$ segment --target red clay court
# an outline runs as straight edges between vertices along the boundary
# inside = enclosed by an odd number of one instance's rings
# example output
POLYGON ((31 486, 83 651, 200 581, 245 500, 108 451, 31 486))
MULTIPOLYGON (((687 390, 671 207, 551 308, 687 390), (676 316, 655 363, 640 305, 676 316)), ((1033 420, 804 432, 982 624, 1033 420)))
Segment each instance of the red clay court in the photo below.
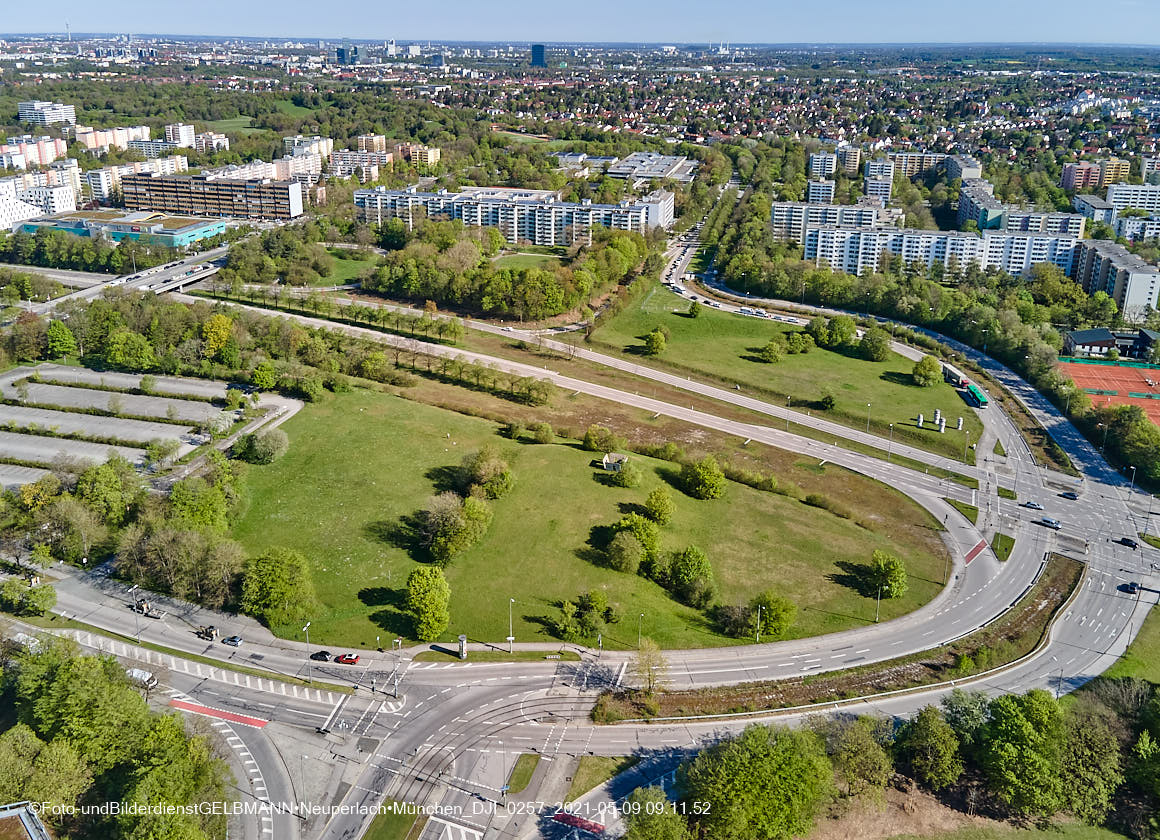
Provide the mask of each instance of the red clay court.
POLYGON ((1152 422, 1160 426, 1160 367, 1135 361, 1113 362, 1102 360, 1086 360, 1082 361, 1060 361, 1059 366, 1075 383, 1089 395, 1094 405, 1099 406, 1107 404, 1133 404, 1142 406, 1152 422))

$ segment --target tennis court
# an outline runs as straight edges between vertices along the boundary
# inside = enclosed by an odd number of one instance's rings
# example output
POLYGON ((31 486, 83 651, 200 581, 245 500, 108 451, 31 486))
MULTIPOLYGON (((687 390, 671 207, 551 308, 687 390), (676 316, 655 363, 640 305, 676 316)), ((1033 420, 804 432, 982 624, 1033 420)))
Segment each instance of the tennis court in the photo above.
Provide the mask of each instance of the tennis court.
POLYGON ((1117 404, 1134 404, 1142 406, 1150 419, 1160 426, 1160 366, 1150 365, 1140 362, 1111 362, 1100 360, 1060 361, 1059 366, 1082 389, 1089 395, 1094 405, 1117 404))

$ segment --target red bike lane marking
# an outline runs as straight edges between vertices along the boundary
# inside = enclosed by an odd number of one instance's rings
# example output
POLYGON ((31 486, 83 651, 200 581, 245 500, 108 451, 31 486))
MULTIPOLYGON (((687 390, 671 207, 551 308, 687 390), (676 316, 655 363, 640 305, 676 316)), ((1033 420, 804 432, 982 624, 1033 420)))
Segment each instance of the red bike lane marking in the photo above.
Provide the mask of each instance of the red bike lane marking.
POLYGON ((268 721, 258 718, 248 716, 176 699, 171 699, 169 705, 175 708, 192 713, 219 719, 260 729, 267 725, 268 721))

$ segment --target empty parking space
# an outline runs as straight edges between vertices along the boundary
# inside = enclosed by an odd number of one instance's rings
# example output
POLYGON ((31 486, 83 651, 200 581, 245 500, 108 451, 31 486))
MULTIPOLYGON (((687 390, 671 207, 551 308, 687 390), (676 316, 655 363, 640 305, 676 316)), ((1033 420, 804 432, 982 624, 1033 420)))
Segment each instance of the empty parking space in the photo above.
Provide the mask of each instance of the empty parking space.
POLYGON ((49 437, 0 431, 0 453, 6 458, 39 464, 49 465, 62 456, 67 459, 96 463, 101 463, 114 453, 118 454, 138 466, 144 461, 145 450, 49 437))
POLYGON ((23 485, 35 482, 49 472, 47 470, 24 466, 0 464, 0 486, 6 490, 17 488, 23 485))
MULTIPOLYGON (((219 415, 222 411, 212 404, 172 398, 115 393, 78 387, 59 386, 27 382, 27 402, 74 408, 94 408, 120 414, 143 416, 168 417, 179 420, 197 423, 219 415)), ((0 393, 11 400, 20 398, 17 385, 11 380, 0 385, 0 393)))
MULTIPOLYGON (((140 387, 141 375, 128 373, 97 371, 82 368, 50 364, 42 364, 37 369, 43 379, 85 385, 105 386, 127 390, 140 387)), ((160 394, 189 395, 211 398, 224 398, 227 391, 227 383, 216 381, 207 381, 161 376, 153 376, 151 391, 160 394)))
POLYGON ((194 427, 167 423, 70 413, 22 406, 0 405, 0 424, 12 424, 20 429, 36 426, 63 434, 82 434, 100 438, 111 438, 144 444, 161 439, 179 439, 186 443, 194 427))

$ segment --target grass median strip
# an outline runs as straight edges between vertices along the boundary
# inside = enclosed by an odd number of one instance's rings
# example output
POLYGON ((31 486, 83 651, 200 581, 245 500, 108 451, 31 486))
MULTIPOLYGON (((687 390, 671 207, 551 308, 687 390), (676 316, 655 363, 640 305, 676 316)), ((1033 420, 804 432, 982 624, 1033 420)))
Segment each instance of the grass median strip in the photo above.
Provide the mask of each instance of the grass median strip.
POLYGON ((569 789, 564 801, 569 802, 574 801, 584 794, 636 765, 640 759, 636 756, 595 756, 585 755, 580 758, 578 767, 574 773, 569 789))
POLYGON ((978 515, 978 507, 956 500, 948 498, 943 499, 954 508, 973 524, 976 524, 978 515))
POLYGON ((540 760, 540 755, 524 753, 518 756, 508 779, 508 794, 515 795, 522 793, 529 785, 540 760))
POLYGON ((143 641, 139 642, 133 637, 116 633, 70 618, 51 613, 44 616, 20 616, 16 620, 52 631, 65 630, 79 630, 172 657, 246 675, 274 680, 292 685, 308 686, 322 690, 343 693, 353 693, 352 687, 329 683, 316 680, 312 681, 276 672, 243 666, 143 641))
POLYGON ((788 679, 682 691, 658 692, 652 698, 635 691, 602 693, 592 713, 597 723, 613 723, 622 720, 768 712, 811 704, 833 702, 892 691, 905 690, 966 677, 1010 663, 1031 652, 1041 642, 1052 619, 1080 584, 1084 568, 1081 562, 1059 554, 1052 554, 1038 579, 1009 610, 993 622, 952 643, 904 657, 838 671, 810 674, 788 679))
MULTIPOLYGON (((580 655, 573 651, 516 651, 511 653, 501 650, 473 651, 468 652, 467 662, 520 662, 543 661, 580 661, 580 655)), ((449 650, 428 650, 416 654, 412 660, 416 662, 443 662, 459 660, 457 652, 449 650)))
POLYGON ((999 497, 1011 500, 1017 500, 1017 493, 1012 489, 1000 486, 997 489, 997 494, 999 497))
POLYGON ((1001 533, 996 533, 991 542, 991 546, 998 560, 1004 562, 1009 559, 1015 543, 1015 539, 1008 535, 1001 533))

